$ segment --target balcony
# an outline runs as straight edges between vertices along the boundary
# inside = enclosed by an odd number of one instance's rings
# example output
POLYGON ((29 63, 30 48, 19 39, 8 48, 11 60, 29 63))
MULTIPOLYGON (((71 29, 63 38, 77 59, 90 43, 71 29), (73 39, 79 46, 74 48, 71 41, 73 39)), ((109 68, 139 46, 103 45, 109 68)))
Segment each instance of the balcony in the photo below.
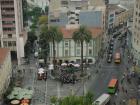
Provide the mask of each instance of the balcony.
POLYGON ((6 4, 4 5, 0 6, 3 8, 14 8, 14 4, 6 4))
POLYGON ((2 21, 15 21, 15 18, 2 18, 2 21))
POLYGON ((6 34, 16 34, 16 33, 15 29, 14 31, 7 30, 3 30, 3 33, 6 34))
POLYGON ((2 10, 2 14, 6 14, 4 15, 9 14, 15 14, 14 11, 6 11, 2 10))
POLYGON ((5 28, 11 27, 15 27, 15 24, 3 24, 2 26, 5 28))

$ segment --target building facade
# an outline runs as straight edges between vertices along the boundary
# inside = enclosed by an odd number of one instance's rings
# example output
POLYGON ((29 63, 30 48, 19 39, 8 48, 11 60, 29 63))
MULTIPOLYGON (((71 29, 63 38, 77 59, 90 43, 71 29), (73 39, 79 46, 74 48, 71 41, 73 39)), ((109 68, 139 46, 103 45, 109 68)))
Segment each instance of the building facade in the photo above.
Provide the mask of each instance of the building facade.
POLYGON ((133 20, 132 35, 132 50, 134 58, 134 59, 136 62, 136 63, 140 65, 140 0, 136 0, 135 2, 134 9, 133 20))
POLYGON ((45 9, 45 7, 49 5, 49 0, 27 0, 28 5, 31 7, 39 7, 43 9, 44 11, 45 9))
POLYGON ((109 8, 108 21, 108 25, 109 29, 111 29, 115 27, 117 27, 125 23, 126 23, 130 16, 129 11, 128 9, 121 5, 115 4, 109 4, 109 8))
MULTIPOLYGON (((86 44, 84 44, 84 58, 91 59, 93 62, 97 57, 98 55, 101 50, 104 40, 103 40, 105 35, 106 13, 106 0, 65 0, 50 0, 49 7, 49 13, 48 20, 49 26, 56 26, 63 27, 61 30, 64 36, 64 40, 57 45, 56 50, 56 54, 57 58, 59 58, 63 60, 77 60, 77 61, 81 59, 80 56, 80 46, 75 43, 72 38, 72 33, 75 29, 79 28, 80 25, 84 25, 85 26, 92 31, 93 38, 92 39, 90 43, 90 45, 86 44), (94 34, 93 30, 96 31, 94 34)), ((50 44, 51 48, 50 56, 52 59, 52 44, 50 44)))
POLYGON ((104 1, 102 0, 97 0, 99 1, 93 0, 51 0, 49 4, 49 12, 48 21, 49 25, 67 26, 68 27, 70 26, 75 27, 79 27, 82 23, 82 25, 86 25, 88 27, 97 27, 99 26, 95 26, 99 23, 105 30, 105 22, 106 6, 104 1), (83 21, 82 19, 87 20, 88 22, 83 21), (87 19, 87 17, 89 17, 88 20, 87 19), (84 18, 85 16, 86 18, 86 19, 84 18), (100 18, 100 23, 99 21, 100 18))
POLYGON ((11 61, 11 57, 10 50, 6 48, 0 48, 0 96, 1 98, 8 87, 10 82, 10 78, 12 75, 12 70, 11 61))
MULTIPOLYGON (((56 43, 56 50, 55 48, 56 52, 56 58, 58 62, 59 60, 66 61, 75 61, 80 62, 81 56, 81 48, 80 43, 73 42, 75 41, 72 38, 72 36, 73 32, 77 29, 66 29, 65 27, 61 27, 61 29, 60 29, 63 34, 64 39, 59 43, 56 43)), ((101 44, 103 36, 103 30, 100 28, 88 28, 89 32, 90 30, 92 34, 92 38, 90 42, 91 43, 84 43, 83 48, 84 53, 83 51, 83 53, 84 59, 88 59, 87 60, 94 63, 99 54, 100 50, 102 46, 101 44)), ((51 42, 50 44, 50 57, 52 60, 53 56, 53 46, 51 42)))
POLYGON ((8 48, 10 48, 11 52, 14 52, 11 54, 15 54, 13 55, 17 56, 18 64, 20 64, 20 58, 23 57, 24 57, 24 46, 26 42, 27 38, 27 34, 23 26, 23 22, 22 7, 22 0, 0 0, 0 33, 1 47, 8 48))

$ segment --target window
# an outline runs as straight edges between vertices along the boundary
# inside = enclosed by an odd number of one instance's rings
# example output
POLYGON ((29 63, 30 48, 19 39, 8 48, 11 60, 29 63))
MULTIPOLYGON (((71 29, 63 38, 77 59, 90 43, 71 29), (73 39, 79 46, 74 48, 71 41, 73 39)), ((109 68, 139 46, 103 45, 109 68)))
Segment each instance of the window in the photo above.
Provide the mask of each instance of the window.
POLYGON ((80 49, 75 50, 77 51, 76 54, 76 55, 80 55, 80 49))
POLYGON ((4 47, 7 47, 7 41, 4 41, 3 43, 4 47))
POLYGON ((69 45, 69 41, 65 41, 65 47, 68 47, 69 45))
POLYGON ((89 42, 89 47, 92 47, 92 41, 89 42))
POLYGON ((68 1, 61 1, 61 4, 64 5, 68 5, 68 1))
POLYGON ((68 50, 65 50, 65 56, 68 56, 68 50))
POLYGON ((89 56, 92 56, 92 49, 89 49, 89 56))
POLYGON ((138 8, 138 4, 136 4, 136 8, 138 8))
POLYGON ((12 38, 12 34, 8 34, 8 38, 12 38))
POLYGON ((138 14, 137 10, 136 12, 136 16, 138 14))
POLYGON ((12 41, 12 46, 16 46, 16 41, 12 41))
POLYGON ((50 22, 59 22, 59 19, 51 19, 50 22))
POLYGON ((76 7, 77 10, 81 10, 81 7, 76 7))
POLYGON ((110 17, 114 17, 114 14, 110 14, 110 17))
POLYGON ((137 39, 137 44, 138 46, 139 42, 137 39))
POLYGON ((135 18, 136 23, 137 22, 137 18, 135 18))
POLYGON ((11 45, 12 47, 12 44, 10 40, 8 43, 9 48, 11 45))
POLYGON ((78 47, 80 47, 80 43, 78 41, 77 46, 78 47))

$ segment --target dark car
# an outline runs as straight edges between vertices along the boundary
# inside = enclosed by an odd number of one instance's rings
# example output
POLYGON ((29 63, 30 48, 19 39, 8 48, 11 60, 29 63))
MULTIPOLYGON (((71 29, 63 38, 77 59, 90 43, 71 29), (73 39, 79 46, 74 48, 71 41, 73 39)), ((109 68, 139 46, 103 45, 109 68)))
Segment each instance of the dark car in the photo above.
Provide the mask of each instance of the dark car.
POLYGON ((122 32, 118 32, 112 36, 114 37, 112 38, 117 38, 121 33, 122 32))
POLYGON ((109 55, 111 53, 113 53, 113 46, 109 46, 108 51, 109 55))
POLYGON ((109 48, 109 50, 113 50, 113 45, 110 45, 109 48))
POLYGON ((119 38, 118 36, 118 40, 121 40, 122 39, 121 35, 119 38))
POLYGON ((107 58, 107 62, 110 63, 112 62, 112 56, 108 56, 107 58))

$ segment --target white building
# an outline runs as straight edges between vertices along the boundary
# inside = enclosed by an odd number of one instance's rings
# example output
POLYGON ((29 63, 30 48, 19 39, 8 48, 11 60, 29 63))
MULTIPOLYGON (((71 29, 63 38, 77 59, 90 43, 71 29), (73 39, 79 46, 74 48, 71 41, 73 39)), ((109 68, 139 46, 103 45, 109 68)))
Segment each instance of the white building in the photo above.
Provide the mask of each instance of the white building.
POLYGON ((45 7, 49 5, 49 0, 27 0, 27 2, 28 4, 33 6, 43 8, 41 9, 45 10, 45 7))
POLYGON ((132 35, 132 49, 133 47, 132 51, 134 56, 135 61, 139 64, 140 64, 140 0, 136 0, 134 7, 134 13, 133 20, 132 35))
POLYGON ((7 88, 8 88, 12 74, 12 71, 11 58, 10 50, 6 48, 0 48, 0 103, 2 98, 3 98, 3 94, 5 93, 7 88))
MULTIPOLYGON (((56 50, 55 48, 56 52, 56 58, 58 62, 60 60, 65 61, 75 61, 80 62, 81 56, 81 50, 80 43, 75 43, 72 38, 72 36, 73 32, 77 29, 68 29, 64 27, 61 27, 61 31, 63 34, 64 39, 59 43, 56 43, 56 50)), ((92 33, 92 37, 91 42, 87 44, 88 43, 84 43, 83 53, 84 59, 88 59, 87 60, 94 63, 99 54, 102 45, 101 44, 103 36, 103 30, 100 28, 88 28, 91 33, 92 33)), ((51 42, 50 45, 50 57, 52 61, 53 55, 53 46, 51 42)))
POLYGON ((0 0, 0 33, 1 47, 7 48, 11 48, 10 49, 13 55, 14 53, 16 57, 17 55, 18 63, 19 65, 20 63, 21 56, 22 57, 24 57, 24 46, 26 42, 27 38, 27 34, 23 26, 23 22, 22 7, 22 0, 0 0))

